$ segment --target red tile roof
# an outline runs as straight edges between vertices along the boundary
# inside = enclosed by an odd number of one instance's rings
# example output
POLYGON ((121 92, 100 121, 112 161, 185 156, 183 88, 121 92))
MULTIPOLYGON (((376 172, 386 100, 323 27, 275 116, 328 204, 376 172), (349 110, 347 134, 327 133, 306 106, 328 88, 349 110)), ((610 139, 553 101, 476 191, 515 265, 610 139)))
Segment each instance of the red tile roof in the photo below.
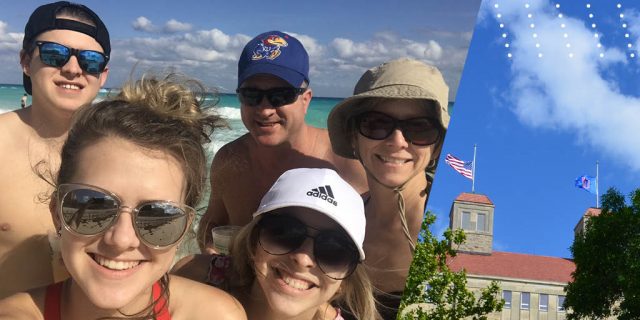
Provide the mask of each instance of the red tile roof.
POLYGON ((462 193, 454 200, 456 201, 460 201, 478 203, 493 205, 493 204, 489 198, 485 195, 481 194, 469 193, 462 193))
POLYGON ((585 216, 599 216, 601 212, 601 209, 599 208, 595 208, 591 207, 587 209, 584 215, 585 216))
POLYGON ((449 260, 448 264, 451 269, 455 271, 460 271, 463 267, 468 274, 535 280, 568 283, 572 278, 571 274, 575 269, 575 265, 571 259, 533 255, 517 253, 501 252, 494 251, 491 255, 472 254, 459 252, 455 257, 449 260))

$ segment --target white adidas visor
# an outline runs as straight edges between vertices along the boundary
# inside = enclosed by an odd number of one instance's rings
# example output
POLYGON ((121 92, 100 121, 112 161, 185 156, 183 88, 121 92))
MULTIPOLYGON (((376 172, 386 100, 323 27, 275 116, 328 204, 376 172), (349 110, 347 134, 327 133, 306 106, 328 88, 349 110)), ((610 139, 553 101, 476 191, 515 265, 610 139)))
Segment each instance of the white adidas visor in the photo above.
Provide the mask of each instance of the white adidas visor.
POLYGON ((357 247, 360 255, 360 262, 365 259, 363 247, 366 225, 363 200, 358 193, 333 170, 316 168, 299 168, 286 171, 281 175, 262 199, 257 211, 253 215, 253 219, 266 212, 286 207, 305 207, 323 213, 341 226, 350 237, 357 247))

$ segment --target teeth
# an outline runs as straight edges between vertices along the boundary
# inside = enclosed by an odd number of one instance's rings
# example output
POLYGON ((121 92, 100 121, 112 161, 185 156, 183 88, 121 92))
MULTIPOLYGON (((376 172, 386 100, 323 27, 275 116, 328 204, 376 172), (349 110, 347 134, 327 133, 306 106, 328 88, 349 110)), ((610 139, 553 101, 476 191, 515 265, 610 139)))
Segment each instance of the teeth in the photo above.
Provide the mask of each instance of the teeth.
POLYGON ((385 162, 395 164, 402 164, 406 162, 406 160, 402 159, 395 158, 382 156, 379 156, 381 160, 382 160, 385 162))
POLYGON ((79 86, 71 84, 64 84, 60 85, 60 86, 65 89, 75 90, 79 90, 80 88, 79 86))
POLYGON ((306 290, 310 288, 312 285, 308 282, 303 280, 295 279, 285 275, 282 275, 282 278, 285 283, 290 287, 300 290, 306 290))
POLYGON ((116 261, 104 258, 104 257, 99 256, 95 256, 95 261, 102 266, 113 270, 124 270, 132 268, 136 266, 141 262, 137 261, 116 261))

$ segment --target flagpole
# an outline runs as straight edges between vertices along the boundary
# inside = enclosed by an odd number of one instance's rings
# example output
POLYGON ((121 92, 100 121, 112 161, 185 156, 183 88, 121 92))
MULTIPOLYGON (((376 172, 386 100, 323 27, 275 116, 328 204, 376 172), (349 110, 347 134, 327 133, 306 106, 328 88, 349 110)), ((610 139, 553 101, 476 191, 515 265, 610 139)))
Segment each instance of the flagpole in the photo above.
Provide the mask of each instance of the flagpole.
POLYGON ((596 161, 596 208, 599 208, 599 161, 596 161))
POLYGON ((474 193, 475 187, 475 181, 476 163, 476 154, 477 144, 474 144, 474 153, 472 165, 472 193, 474 193))

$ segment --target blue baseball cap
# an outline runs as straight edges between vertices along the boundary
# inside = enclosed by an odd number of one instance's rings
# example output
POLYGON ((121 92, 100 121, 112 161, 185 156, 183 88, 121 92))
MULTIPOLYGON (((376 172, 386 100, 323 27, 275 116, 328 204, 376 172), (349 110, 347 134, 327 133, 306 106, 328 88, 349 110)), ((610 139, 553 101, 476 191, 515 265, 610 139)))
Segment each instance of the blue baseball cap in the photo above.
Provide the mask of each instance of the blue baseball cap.
POLYGON ((303 81, 309 82, 308 72, 309 70, 309 58, 307 52, 299 40, 288 34, 278 31, 270 31, 261 34, 252 39, 244 48, 240 57, 238 64, 238 88, 247 79, 256 74, 271 74, 284 80, 294 87, 300 87, 303 81))

